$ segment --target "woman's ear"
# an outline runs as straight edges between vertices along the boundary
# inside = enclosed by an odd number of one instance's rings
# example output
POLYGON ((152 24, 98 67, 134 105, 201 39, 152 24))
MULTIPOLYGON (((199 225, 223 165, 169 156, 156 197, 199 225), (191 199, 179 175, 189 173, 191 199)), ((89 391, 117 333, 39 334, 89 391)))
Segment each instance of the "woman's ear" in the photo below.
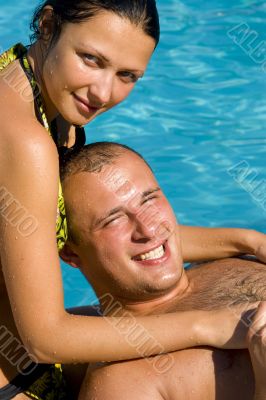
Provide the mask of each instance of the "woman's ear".
POLYGON ((79 257, 72 249, 70 244, 66 243, 62 250, 61 250, 59 254, 63 261, 75 268, 80 268, 81 266, 81 261, 79 257))
POLYGON ((42 9, 42 14, 40 18, 39 23, 40 38, 47 44, 50 40, 54 31, 54 12, 52 7, 50 6, 45 6, 43 10, 42 9))

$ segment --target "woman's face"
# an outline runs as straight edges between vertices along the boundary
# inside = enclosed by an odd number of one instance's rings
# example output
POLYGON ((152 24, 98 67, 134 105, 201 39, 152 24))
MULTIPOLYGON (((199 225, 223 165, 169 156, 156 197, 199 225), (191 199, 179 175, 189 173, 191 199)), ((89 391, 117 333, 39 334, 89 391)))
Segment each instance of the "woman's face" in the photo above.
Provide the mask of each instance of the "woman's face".
POLYGON ((64 25, 58 41, 50 50, 43 66, 43 80, 46 94, 45 99, 48 113, 53 114, 60 113, 68 121, 73 124, 84 125, 100 114, 111 108, 125 99, 131 91, 138 79, 142 77, 155 47, 155 41, 151 37, 144 33, 141 27, 134 26, 129 20, 122 18, 111 12, 101 12, 91 19, 81 23, 68 23, 64 25))

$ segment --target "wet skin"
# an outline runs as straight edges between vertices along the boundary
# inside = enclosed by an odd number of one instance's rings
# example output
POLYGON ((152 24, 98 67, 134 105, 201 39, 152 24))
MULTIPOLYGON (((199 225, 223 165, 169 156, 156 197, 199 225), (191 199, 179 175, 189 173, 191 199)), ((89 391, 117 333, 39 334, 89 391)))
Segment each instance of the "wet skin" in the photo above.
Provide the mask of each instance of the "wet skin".
MULTIPOLYGON (((149 60, 154 50, 155 44, 153 39, 145 34, 141 28, 133 25, 128 20, 118 17, 112 13, 104 12, 91 19, 80 24, 66 24, 57 43, 45 58, 43 54, 45 47, 44 43, 37 42, 29 49, 29 60, 41 89, 47 112, 49 122, 57 116, 64 126, 61 139, 66 146, 71 146, 74 138, 70 135, 72 124, 83 125, 89 122, 97 116, 113 107, 125 99, 145 72, 149 60)), ((33 95, 31 100, 26 103, 4 80, 0 78, 0 89, 8 110, 12 110, 12 116, 16 111, 29 121, 36 121, 33 95)), ((0 271, 0 324, 8 327, 15 337, 19 338, 14 322, 5 286, 4 277, 0 271)), ((0 356, 0 387, 4 385, 18 373, 16 367, 11 365, 5 358, 0 356)), ((21 79, 21 68, 16 60, 12 66, 15 67, 14 78, 21 79)), ((8 111, 5 116, 13 121, 8 111)), ((22 135, 17 136, 17 141, 21 141, 22 135)), ((14 126, 14 132, 18 132, 18 127, 14 126)), ((24 84, 28 82, 24 76, 24 84)), ((44 18, 50 18, 48 13, 44 18)), ((43 135, 47 135, 46 130, 43 135)))

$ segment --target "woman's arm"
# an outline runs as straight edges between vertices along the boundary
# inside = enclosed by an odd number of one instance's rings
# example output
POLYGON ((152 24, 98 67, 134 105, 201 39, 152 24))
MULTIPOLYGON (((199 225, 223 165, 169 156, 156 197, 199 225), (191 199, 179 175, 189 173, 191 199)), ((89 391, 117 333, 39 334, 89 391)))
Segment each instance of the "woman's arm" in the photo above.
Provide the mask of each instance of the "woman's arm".
POLYGON ((256 256, 261 262, 266 262, 266 235, 263 234, 254 230, 233 228, 208 228, 188 226, 179 226, 181 238, 183 257, 185 262, 193 262, 210 260, 235 256, 243 254, 251 254, 256 256))
POLYGON ((230 318, 230 313, 221 314, 220 325, 218 314, 198 311, 137 318, 133 316, 128 318, 104 318, 69 315, 64 309, 62 280, 56 243, 55 229, 57 206, 58 184, 58 158, 54 144, 45 131, 38 124, 31 121, 27 124, 22 117, 19 126, 23 126, 23 132, 16 130, 23 137, 18 139, 13 130, 1 136, 4 151, 0 152, 0 188, 6 197, 2 198, 2 205, 0 215, 0 247, 2 268, 16 325, 22 340, 32 357, 43 363, 64 362, 62 363, 108 361, 141 357, 203 344, 215 344, 223 347, 234 332, 236 321, 230 318), (138 330, 137 341, 132 340, 132 331, 138 330), (224 328, 217 331, 217 323, 224 328), (30 228, 30 220, 34 229, 30 228), (222 323, 225 318, 226 324, 222 323))

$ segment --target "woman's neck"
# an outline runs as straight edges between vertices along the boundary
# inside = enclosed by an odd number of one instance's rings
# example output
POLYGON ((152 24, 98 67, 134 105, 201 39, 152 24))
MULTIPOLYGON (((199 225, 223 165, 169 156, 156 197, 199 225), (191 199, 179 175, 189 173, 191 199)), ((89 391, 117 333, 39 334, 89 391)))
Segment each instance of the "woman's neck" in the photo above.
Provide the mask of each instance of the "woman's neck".
POLYGON ((37 41, 30 47, 27 54, 28 60, 33 71, 36 82, 38 83, 44 105, 45 111, 46 116, 49 124, 50 124, 52 120, 56 118, 58 114, 58 112, 51 100, 47 92, 45 82, 43 78, 43 70, 45 62, 45 48, 43 44, 39 41, 37 41))
POLYGON ((27 55, 30 65, 34 73, 35 80, 38 84, 40 89, 46 116, 50 126, 52 120, 56 118, 58 133, 58 139, 60 146, 72 147, 75 142, 76 138, 75 128, 68 122, 63 119, 61 115, 59 115, 55 107, 49 97, 43 77, 43 69, 45 61, 45 49, 43 44, 39 41, 36 41, 30 48, 27 55))

